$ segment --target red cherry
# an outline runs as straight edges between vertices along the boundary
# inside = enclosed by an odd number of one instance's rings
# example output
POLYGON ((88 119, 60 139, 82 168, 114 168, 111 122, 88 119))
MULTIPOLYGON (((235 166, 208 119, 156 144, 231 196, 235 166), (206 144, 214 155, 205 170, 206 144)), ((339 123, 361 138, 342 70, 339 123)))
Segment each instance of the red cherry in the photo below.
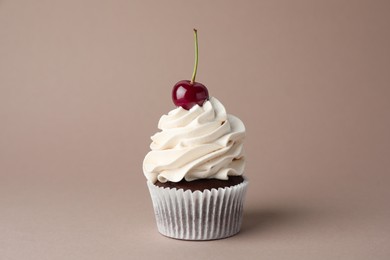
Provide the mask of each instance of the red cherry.
POLYGON ((176 83, 173 88, 172 93, 172 100, 176 106, 180 106, 187 110, 191 109, 191 108, 196 105, 202 106, 205 101, 208 100, 209 96, 207 88, 203 84, 196 82, 191 83, 191 81, 187 80, 183 80, 176 83))
POLYGON ((209 96, 207 88, 202 84, 198 82, 195 82, 197 72, 198 62, 198 46, 197 31, 198 30, 194 29, 195 51, 195 60, 194 69, 191 81, 187 80, 183 80, 176 83, 173 88, 172 93, 172 100, 176 106, 180 106, 187 110, 191 109, 194 105, 199 104, 197 105, 202 106, 205 101, 208 100, 209 96))

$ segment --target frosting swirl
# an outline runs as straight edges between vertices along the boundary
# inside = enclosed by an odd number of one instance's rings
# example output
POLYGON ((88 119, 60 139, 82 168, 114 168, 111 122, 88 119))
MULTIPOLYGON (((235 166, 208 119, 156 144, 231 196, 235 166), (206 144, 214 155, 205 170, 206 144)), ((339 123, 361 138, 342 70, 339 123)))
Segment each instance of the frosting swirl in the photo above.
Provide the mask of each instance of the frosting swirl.
POLYGON ((227 114, 223 105, 215 98, 211 97, 203 106, 196 105, 189 110, 186 110, 181 107, 171 110, 168 114, 161 117, 158 126, 161 131, 152 136, 151 150, 146 156, 143 162, 143 171, 147 179, 154 183, 157 181, 164 182, 180 182, 183 178, 187 181, 199 179, 216 179, 227 180, 229 175, 233 176, 242 175, 245 166, 245 162, 243 154, 243 141, 245 134, 245 127, 241 120, 234 116, 227 114))

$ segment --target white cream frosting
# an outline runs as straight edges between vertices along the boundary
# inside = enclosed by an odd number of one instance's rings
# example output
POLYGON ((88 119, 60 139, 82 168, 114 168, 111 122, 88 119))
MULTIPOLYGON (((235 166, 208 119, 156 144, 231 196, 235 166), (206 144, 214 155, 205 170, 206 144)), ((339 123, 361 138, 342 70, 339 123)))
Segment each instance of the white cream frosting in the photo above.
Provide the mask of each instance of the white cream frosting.
POLYGON ((245 127, 241 120, 234 116, 227 114, 223 105, 215 98, 212 97, 201 106, 196 105, 189 110, 179 107, 170 111, 167 115, 163 115, 159 120, 158 128, 162 130, 151 137, 152 141, 150 146, 151 150, 146 156, 143 162, 143 170, 145 175, 148 180, 154 183, 157 181, 164 182, 180 182, 183 178, 187 181, 199 179, 216 179, 227 180, 229 176, 243 175, 245 164, 243 153, 243 141, 245 134, 245 127))

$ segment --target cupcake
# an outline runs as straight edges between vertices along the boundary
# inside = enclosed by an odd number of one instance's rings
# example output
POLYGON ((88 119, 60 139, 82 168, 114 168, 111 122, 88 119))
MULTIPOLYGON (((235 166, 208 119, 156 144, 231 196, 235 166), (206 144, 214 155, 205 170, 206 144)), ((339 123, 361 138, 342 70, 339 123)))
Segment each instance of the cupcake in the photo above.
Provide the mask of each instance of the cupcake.
POLYGON ((197 31, 194 29, 195 41, 195 66, 192 81, 185 80, 177 82, 173 89, 172 96, 174 103, 177 107, 161 117, 158 124, 159 132, 152 136, 151 150, 145 157, 143 164, 143 170, 151 196, 157 224, 158 231, 165 236, 178 239, 189 240, 208 240, 226 238, 239 232, 242 221, 244 199, 248 182, 243 176, 245 164, 243 153, 243 140, 245 136, 245 127, 241 120, 234 116, 227 113, 221 102, 216 97, 209 97, 207 88, 202 84, 195 81, 198 60, 197 39, 197 31))

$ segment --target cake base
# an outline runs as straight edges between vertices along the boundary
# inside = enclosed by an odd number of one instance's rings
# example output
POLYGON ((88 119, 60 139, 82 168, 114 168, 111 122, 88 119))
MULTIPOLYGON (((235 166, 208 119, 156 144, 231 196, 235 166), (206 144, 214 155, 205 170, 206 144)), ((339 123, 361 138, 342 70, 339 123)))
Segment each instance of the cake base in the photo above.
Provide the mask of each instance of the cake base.
POLYGON ((194 191, 198 190, 200 191, 222 188, 234 186, 243 182, 244 178, 241 176, 229 176, 229 180, 209 179, 203 179, 191 181, 187 181, 183 180, 179 182, 169 182, 162 183, 158 181, 153 184, 159 187, 168 188, 170 188, 183 189, 184 191, 189 190, 194 191))

